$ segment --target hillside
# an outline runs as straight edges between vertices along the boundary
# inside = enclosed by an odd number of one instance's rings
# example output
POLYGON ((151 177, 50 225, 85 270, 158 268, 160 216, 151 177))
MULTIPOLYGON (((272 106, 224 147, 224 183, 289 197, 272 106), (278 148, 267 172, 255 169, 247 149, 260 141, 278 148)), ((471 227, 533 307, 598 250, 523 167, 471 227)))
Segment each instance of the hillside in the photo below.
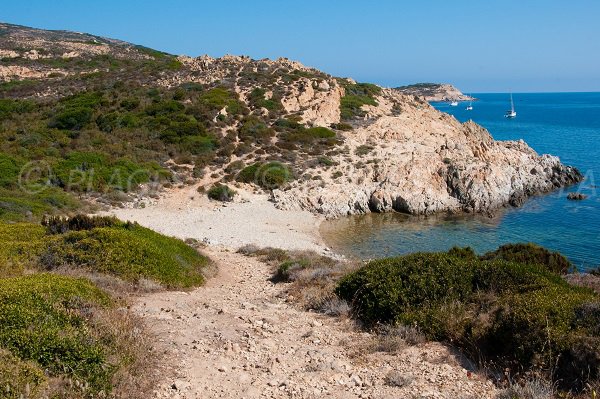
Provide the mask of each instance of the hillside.
POLYGON ((433 83, 418 83, 416 84, 408 85, 395 88, 395 90, 407 95, 414 95, 422 98, 429 102, 433 102, 450 101, 454 100, 459 101, 466 101, 471 100, 474 98, 464 94, 454 86, 449 84, 433 83))
POLYGON ((302 209, 332 217, 356 213, 393 210, 421 214, 443 211, 487 212, 505 204, 519 205, 527 196, 579 181, 579 172, 562 164, 556 157, 537 154, 523 142, 496 142, 485 129, 472 123, 463 124, 431 107, 426 101, 378 86, 334 77, 286 58, 256 60, 243 56, 225 56, 221 58, 176 56, 115 40, 69 32, 40 30, 0 23, 0 98, 0 160, 7 165, 0 180, 0 219, 13 220, 38 217, 50 211, 70 212, 80 200, 98 206, 128 202, 138 196, 153 196, 165 186, 201 182, 206 189, 217 183, 233 184, 240 190, 256 190, 272 193, 272 199, 280 209, 302 209), (25 196, 18 186, 26 186, 34 194, 25 196))

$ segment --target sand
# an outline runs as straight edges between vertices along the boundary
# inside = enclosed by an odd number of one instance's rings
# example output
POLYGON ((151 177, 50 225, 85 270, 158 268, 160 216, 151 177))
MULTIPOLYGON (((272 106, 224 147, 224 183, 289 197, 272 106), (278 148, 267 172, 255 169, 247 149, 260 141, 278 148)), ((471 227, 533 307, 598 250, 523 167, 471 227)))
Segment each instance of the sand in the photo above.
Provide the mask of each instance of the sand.
POLYGON ((319 233, 319 226, 323 219, 306 211, 285 211, 277 209, 266 194, 257 194, 238 189, 238 195, 234 202, 224 203, 210 200, 204 195, 199 194, 194 187, 172 189, 164 193, 159 200, 142 208, 115 208, 107 212, 123 220, 133 221, 166 235, 184 239, 192 238, 213 245, 224 246, 235 250, 244 245, 253 244, 262 247, 272 247, 295 250, 313 250, 323 254, 329 251, 319 233))

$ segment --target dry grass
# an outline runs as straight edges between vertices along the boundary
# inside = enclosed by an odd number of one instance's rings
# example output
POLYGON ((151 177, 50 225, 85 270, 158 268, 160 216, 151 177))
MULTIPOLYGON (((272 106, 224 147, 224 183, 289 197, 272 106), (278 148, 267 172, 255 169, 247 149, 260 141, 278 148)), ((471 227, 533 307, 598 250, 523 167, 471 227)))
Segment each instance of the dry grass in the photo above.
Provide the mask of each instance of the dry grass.
POLYGON ((102 329, 114 337, 113 347, 122 359, 126 359, 114 377, 114 397, 121 398, 144 399, 150 397, 156 382, 160 376, 160 370, 158 366, 159 356, 153 349, 152 343, 154 339, 148 333, 141 319, 124 309, 107 310, 99 316, 98 328, 102 329))
POLYGON ((385 380, 386 385, 394 387, 405 387, 409 385, 414 381, 414 376, 402 373, 396 370, 392 370, 386 375, 385 380))
POLYGON ((582 287, 586 287, 591 289, 600 294, 600 275, 589 273, 572 273, 564 276, 565 280, 570 284, 582 287))
POLYGON ((384 325, 374 330, 375 334, 373 341, 368 348, 370 352, 382 352, 393 353, 398 352, 409 346, 414 346, 426 342, 426 337, 416 328, 411 326, 401 325, 391 326, 393 325, 384 325))
POLYGON ((553 385, 545 380, 537 378, 533 378, 519 383, 514 383, 509 387, 500 392, 496 397, 496 399, 553 399, 554 397, 555 390, 553 385))
POLYGON ((349 317, 351 310, 349 304, 335 295, 334 290, 338 280, 345 275, 357 269, 360 265, 354 262, 330 258, 311 251, 288 251, 272 248, 259 248, 253 245, 247 245, 237 251, 245 255, 258 257, 263 261, 274 267, 273 282, 288 282, 287 291, 290 298, 306 310, 313 310, 334 316, 343 317, 349 317))

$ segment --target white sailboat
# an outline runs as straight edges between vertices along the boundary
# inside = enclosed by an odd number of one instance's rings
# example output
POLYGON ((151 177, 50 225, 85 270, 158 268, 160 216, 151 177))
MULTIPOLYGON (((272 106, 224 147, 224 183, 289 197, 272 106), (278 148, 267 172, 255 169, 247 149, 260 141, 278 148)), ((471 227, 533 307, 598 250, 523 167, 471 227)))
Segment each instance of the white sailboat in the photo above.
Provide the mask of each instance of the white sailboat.
POLYGON ((450 103, 450 106, 458 106, 458 101, 454 100, 453 99, 450 103))
POLYGON ((472 101, 472 97, 470 96, 469 95, 470 99, 469 104, 466 108, 467 111, 473 110, 472 101))
POLYGON ((506 117, 504 118, 514 118, 518 115, 517 114, 514 108, 514 105, 512 93, 510 95, 511 109, 507 111, 506 112, 504 116, 506 117))

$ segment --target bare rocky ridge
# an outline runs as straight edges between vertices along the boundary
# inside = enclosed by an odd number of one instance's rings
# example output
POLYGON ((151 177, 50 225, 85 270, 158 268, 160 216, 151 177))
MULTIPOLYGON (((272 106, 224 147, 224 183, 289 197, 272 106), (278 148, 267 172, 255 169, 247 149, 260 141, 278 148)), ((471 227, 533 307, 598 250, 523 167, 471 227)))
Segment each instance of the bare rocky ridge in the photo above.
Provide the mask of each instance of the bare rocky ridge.
POLYGON ((419 83, 416 84, 398 87, 394 89, 404 94, 418 96, 429 102, 433 102, 450 101, 454 100, 459 101, 468 101, 474 99, 474 98, 464 94, 454 86, 449 84, 427 83, 419 83))

